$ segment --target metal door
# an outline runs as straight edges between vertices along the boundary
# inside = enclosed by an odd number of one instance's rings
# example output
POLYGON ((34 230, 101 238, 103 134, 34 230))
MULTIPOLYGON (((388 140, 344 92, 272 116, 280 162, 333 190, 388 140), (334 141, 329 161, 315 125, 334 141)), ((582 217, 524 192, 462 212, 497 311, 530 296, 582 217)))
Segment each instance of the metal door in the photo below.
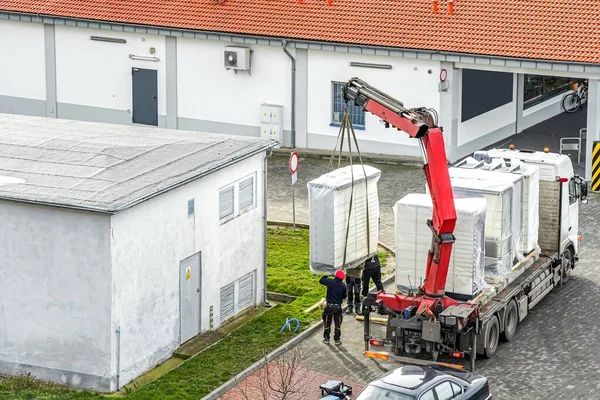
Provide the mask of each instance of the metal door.
POLYGON ((137 68, 132 68, 132 96, 133 122, 135 123, 158 126, 158 113, 157 90, 158 79, 156 70, 143 69, 137 68))
POLYGON ((187 341, 200 333, 200 316, 201 304, 200 300, 201 276, 201 253, 196 253, 180 262, 180 318, 181 324, 180 328, 181 344, 187 341))

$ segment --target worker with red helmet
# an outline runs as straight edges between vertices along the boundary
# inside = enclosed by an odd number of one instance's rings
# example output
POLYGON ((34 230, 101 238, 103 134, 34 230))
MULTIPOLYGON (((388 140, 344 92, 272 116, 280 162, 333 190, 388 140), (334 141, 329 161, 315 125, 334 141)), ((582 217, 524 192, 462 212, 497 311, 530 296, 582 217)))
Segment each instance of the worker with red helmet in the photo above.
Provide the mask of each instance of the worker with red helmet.
POLYGON ((325 275, 321 277, 319 282, 323 285, 327 287, 326 300, 325 308, 322 316, 324 324, 324 337, 323 342, 328 345, 330 341, 331 324, 333 320, 335 326, 334 337, 334 341, 335 345, 341 345, 341 326, 343 317, 342 314, 342 302, 347 298, 347 288, 344 282, 346 276, 343 270, 339 270, 335 272, 334 279, 329 279, 329 275, 325 275))

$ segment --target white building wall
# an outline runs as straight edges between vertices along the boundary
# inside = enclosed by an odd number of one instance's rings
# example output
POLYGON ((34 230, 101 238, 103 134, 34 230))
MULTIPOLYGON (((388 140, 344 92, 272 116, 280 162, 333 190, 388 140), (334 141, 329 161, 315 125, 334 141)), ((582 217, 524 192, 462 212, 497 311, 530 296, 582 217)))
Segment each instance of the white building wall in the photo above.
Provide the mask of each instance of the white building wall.
MULTIPOLYGON (((458 139, 458 145, 462 146, 470 142, 481 138, 491 133, 496 133, 489 139, 491 144, 515 133, 515 128, 517 113, 517 103, 516 99, 517 91, 517 75, 514 73, 513 82, 513 101, 503 105, 485 113, 463 122, 459 122, 458 139)), ((461 113, 461 109, 462 101, 458 103, 460 117, 461 113)), ((461 92, 460 98, 462 99, 462 83, 459 87, 461 92)))
POLYGON ((60 118, 71 118, 107 122, 131 123, 132 101, 132 67, 158 70, 158 116, 166 115, 165 36, 90 29, 65 26, 55 26, 56 44, 56 75, 58 112, 60 118), (89 40, 92 35, 97 36, 125 39, 125 44, 89 40), (129 59, 130 54, 149 57, 157 57, 160 61, 143 61, 129 59), (155 53, 150 52, 151 47, 155 49, 155 53))
MULTIPOLYGON (((226 70, 224 66, 224 52, 227 46, 244 44, 186 38, 177 38, 177 83, 179 128, 186 129, 206 130, 207 123, 214 122, 239 125, 237 133, 258 136, 260 132, 260 104, 265 103, 283 105, 284 109, 283 128, 288 131, 291 126, 291 61, 281 48, 261 45, 245 45, 253 49, 251 75, 244 71, 226 70)), ((289 49, 293 56, 296 50, 289 49)))
POLYGON ((46 100, 45 71, 45 55, 44 28, 42 24, 25 23, 14 21, 0 20, 0 110, 9 107, 9 100, 2 97, 7 96, 27 99, 46 100))
MULTIPOLYGON (((356 75, 371 85, 402 101, 407 108, 425 106, 439 110, 440 100, 438 89, 440 63, 435 61, 378 56, 348 53, 339 53, 308 50, 308 98, 307 117, 308 147, 315 148, 333 149, 339 132, 339 127, 332 126, 332 81, 345 82, 356 75), (386 64, 392 65, 392 70, 354 67, 348 64, 353 61, 358 62, 386 64)), ((418 143, 407 135, 391 128, 387 129, 380 122, 380 118, 366 112, 365 129, 355 131, 361 143, 361 151, 378 153, 420 155, 418 143)))
POLYGON ((62 383, 100 390, 110 389, 111 365, 111 289, 109 217, 101 214, 0 201, 0 260, 0 291, 2 300, 0 307, 0 374, 16 374, 19 369, 30 372, 40 379, 52 380, 62 383))
MULTIPOLYGON (((120 326, 120 385, 126 383, 170 356, 172 352, 180 343, 179 284, 179 261, 201 251, 202 276, 201 281, 201 331, 210 330, 210 306, 214 307, 214 329, 219 327, 220 288, 253 270, 257 270, 257 304, 263 300, 263 256, 264 244, 262 175, 264 154, 260 154, 138 205, 112 217, 113 307, 113 333, 120 326), (224 224, 219 225, 219 188, 251 174, 256 173, 255 196, 255 208, 224 224), (195 198, 195 217, 187 218, 188 200, 195 198)), ((116 373, 116 359, 112 367, 116 373)))

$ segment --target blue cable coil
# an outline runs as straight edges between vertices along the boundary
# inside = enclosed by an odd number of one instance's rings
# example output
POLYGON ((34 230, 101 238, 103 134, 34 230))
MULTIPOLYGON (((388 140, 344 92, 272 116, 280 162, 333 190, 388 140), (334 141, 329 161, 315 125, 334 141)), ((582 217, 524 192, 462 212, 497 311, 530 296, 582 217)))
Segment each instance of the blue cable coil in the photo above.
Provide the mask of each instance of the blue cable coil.
POLYGON ((281 334, 286 328, 287 327, 290 331, 291 329, 291 325, 290 327, 291 322, 295 322, 296 324, 296 326, 293 332, 295 333, 299 330, 300 324, 299 320, 295 318, 290 318, 292 319, 286 318, 286 322, 285 323, 282 327, 280 331, 281 334))

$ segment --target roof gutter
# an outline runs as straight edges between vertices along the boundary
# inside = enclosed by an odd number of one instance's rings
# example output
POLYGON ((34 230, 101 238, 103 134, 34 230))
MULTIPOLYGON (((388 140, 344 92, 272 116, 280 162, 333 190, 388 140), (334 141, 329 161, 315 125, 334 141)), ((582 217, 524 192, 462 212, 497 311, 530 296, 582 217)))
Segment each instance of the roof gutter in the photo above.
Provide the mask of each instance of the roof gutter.
POLYGON ((189 32, 200 33, 208 35, 224 35, 257 40, 273 40, 281 42, 285 40, 292 40, 297 43, 315 44, 321 45, 355 47, 394 51, 413 52, 423 54, 450 56, 460 56, 480 58, 491 58, 501 60, 554 63, 560 63, 573 65, 590 66, 600 66, 600 62, 582 62, 562 60, 539 59, 512 57, 484 54, 466 53, 438 50, 430 50, 410 48, 381 46, 363 44, 365 45, 349 43, 310 40, 299 38, 285 38, 272 36, 244 34, 240 33, 221 31, 211 31, 196 29, 186 29, 164 26, 138 24, 126 22, 98 20, 55 15, 30 13, 2 10, 0 10, 0 14, 3 13, 37 18, 41 22, 43 17, 53 18, 99 24, 104 23, 157 30, 162 29, 180 32, 189 32))
POLYGON ((296 61, 294 57, 290 53, 287 48, 287 39, 282 41, 283 50, 288 57, 290 58, 291 62, 291 147, 294 148, 296 147, 296 141, 295 118, 295 111, 296 107, 295 102, 295 94, 296 72, 296 61))
POLYGON ((114 215, 122 212, 138 204, 151 199, 159 195, 172 190, 208 175, 221 169, 225 168, 238 162, 271 149, 278 144, 271 140, 270 142, 241 155, 235 156, 221 163, 198 174, 188 178, 182 181, 155 191, 147 195, 139 197, 128 203, 118 208, 113 210, 96 207, 71 205, 65 204, 15 198, 7 196, 0 196, 0 200, 10 201, 68 209, 82 211, 95 212, 114 215))

